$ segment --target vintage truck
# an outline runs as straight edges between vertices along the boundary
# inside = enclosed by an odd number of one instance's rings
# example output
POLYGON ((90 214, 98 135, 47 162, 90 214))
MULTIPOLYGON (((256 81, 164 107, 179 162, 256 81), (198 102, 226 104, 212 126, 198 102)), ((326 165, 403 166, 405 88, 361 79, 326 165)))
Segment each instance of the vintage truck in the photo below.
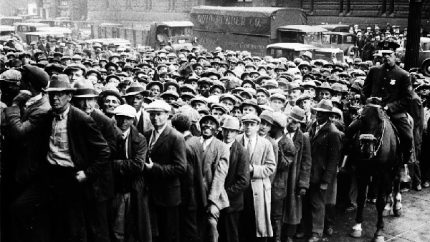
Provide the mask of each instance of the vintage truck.
POLYGON ((192 8, 190 15, 191 20, 194 25, 194 35, 197 39, 197 43, 210 50, 214 50, 218 46, 225 49, 250 51, 252 55, 266 55, 266 45, 277 42, 277 30, 280 26, 296 24, 306 24, 307 20, 305 12, 300 9, 292 8, 264 7, 230 7, 208 6, 200 6, 192 8))

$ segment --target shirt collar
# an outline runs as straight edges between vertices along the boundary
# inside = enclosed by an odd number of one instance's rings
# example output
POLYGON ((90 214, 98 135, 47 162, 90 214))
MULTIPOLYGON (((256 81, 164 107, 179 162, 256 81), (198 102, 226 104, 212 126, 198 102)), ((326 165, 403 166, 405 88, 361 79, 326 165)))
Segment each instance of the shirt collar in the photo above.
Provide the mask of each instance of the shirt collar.
POLYGON ((140 109, 136 114, 136 118, 139 119, 142 113, 142 109, 140 109))
POLYGON ((128 137, 130 133, 130 130, 132 129, 128 128, 127 130, 122 133, 122 136, 123 140, 126 140, 128 137))
POLYGON ((235 141, 233 140, 232 142, 226 143, 227 147, 230 149, 233 144, 235 141))
POLYGON ((156 130, 155 127, 153 131, 159 135, 164 131, 167 126, 167 122, 163 127, 158 130, 156 130))
POLYGON ((67 109, 61 113, 59 114, 55 114, 55 118, 58 120, 64 120, 66 118, 68 114, 70 109, 70 105, 68 105, 67 109))

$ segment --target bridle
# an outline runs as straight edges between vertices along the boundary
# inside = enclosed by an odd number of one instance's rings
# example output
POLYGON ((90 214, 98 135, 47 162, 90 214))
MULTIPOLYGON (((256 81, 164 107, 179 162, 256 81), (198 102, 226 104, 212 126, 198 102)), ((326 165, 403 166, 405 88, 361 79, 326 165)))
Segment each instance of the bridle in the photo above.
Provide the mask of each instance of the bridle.
MULTIPOLYGON (((387 122, 383 117, 382 122, 383 122, 381 136, 378 138, 374 137, 376 136, 372 134, 361 134, 359 137, 360 145, 361 143, 360 147, 362 146, 362 142, 375 142, 376 144, 376 149, 372 151, 370 159, 376 157, 381 148, 383 144, 383 139, 385 132, 386 126, 386 122, 387 122)), ((380 107, 382 106, 375 104, 366 104, 373 107, 381 108, 380 107)))

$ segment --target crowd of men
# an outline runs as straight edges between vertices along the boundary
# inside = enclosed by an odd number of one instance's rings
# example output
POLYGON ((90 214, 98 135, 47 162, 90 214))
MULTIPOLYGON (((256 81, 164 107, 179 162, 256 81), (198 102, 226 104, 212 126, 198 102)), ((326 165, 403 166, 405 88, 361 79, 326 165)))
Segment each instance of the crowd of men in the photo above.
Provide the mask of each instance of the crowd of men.
MULTIPOLYGON (((17 50, 15 38, 2 47, 0 80, 2 117, 1 198, 2 235, 9 241, 156 241, 163 242, 224 241, 228 242, 275 241, 292 241, 296 238, 305 238, 313 242, 332 235, 334 230, 335 205, 341 203, 347 211, 354 211, 356 188, 353 163, 342 158, 349 153, 343 137, 346 128, 358 118, 366 98, 373 96, 382 97, 382 104, 396 126, 402 143, 403 162, 408 164, 412 181, 404 187, 420 190, 429 187, 430 171, 426 151, 420 148, 422 143, 428 142, 427 132, 429 83, 419 72, 405 72, 397 64, 393 50, 385 50, 371 62, 363 62, 359 57, 350 62, 335 63, 313 58, 311 52, 295 59, 252 56, 249 52, 217 49, 212 52, 201 48, 174 50, 168 46, 160 50, 137 50, 129 47, 69 42, 48 44, 45 39, 27 51, 17 50), (342 179, 338 190, 337 179, 342 179)), ((369 188, 368 200, 373 202, 372 192, 369 188)))

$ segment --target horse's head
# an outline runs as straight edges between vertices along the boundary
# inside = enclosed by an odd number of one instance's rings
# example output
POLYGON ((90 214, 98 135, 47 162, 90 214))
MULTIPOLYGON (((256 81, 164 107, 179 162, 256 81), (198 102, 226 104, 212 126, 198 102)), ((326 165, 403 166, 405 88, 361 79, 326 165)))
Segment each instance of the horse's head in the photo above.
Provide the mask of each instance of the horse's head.
POLYGON ((381 133, 383 129, 382 125, 384 121, 385 114, 383 110, 380 105, 376 104, 368 103, 363 108, 360 118, 360 138, 359 136, 360 151, 363 158, 370 159, 376 156, 378 141, 378 137, 382 135, 381 133))

